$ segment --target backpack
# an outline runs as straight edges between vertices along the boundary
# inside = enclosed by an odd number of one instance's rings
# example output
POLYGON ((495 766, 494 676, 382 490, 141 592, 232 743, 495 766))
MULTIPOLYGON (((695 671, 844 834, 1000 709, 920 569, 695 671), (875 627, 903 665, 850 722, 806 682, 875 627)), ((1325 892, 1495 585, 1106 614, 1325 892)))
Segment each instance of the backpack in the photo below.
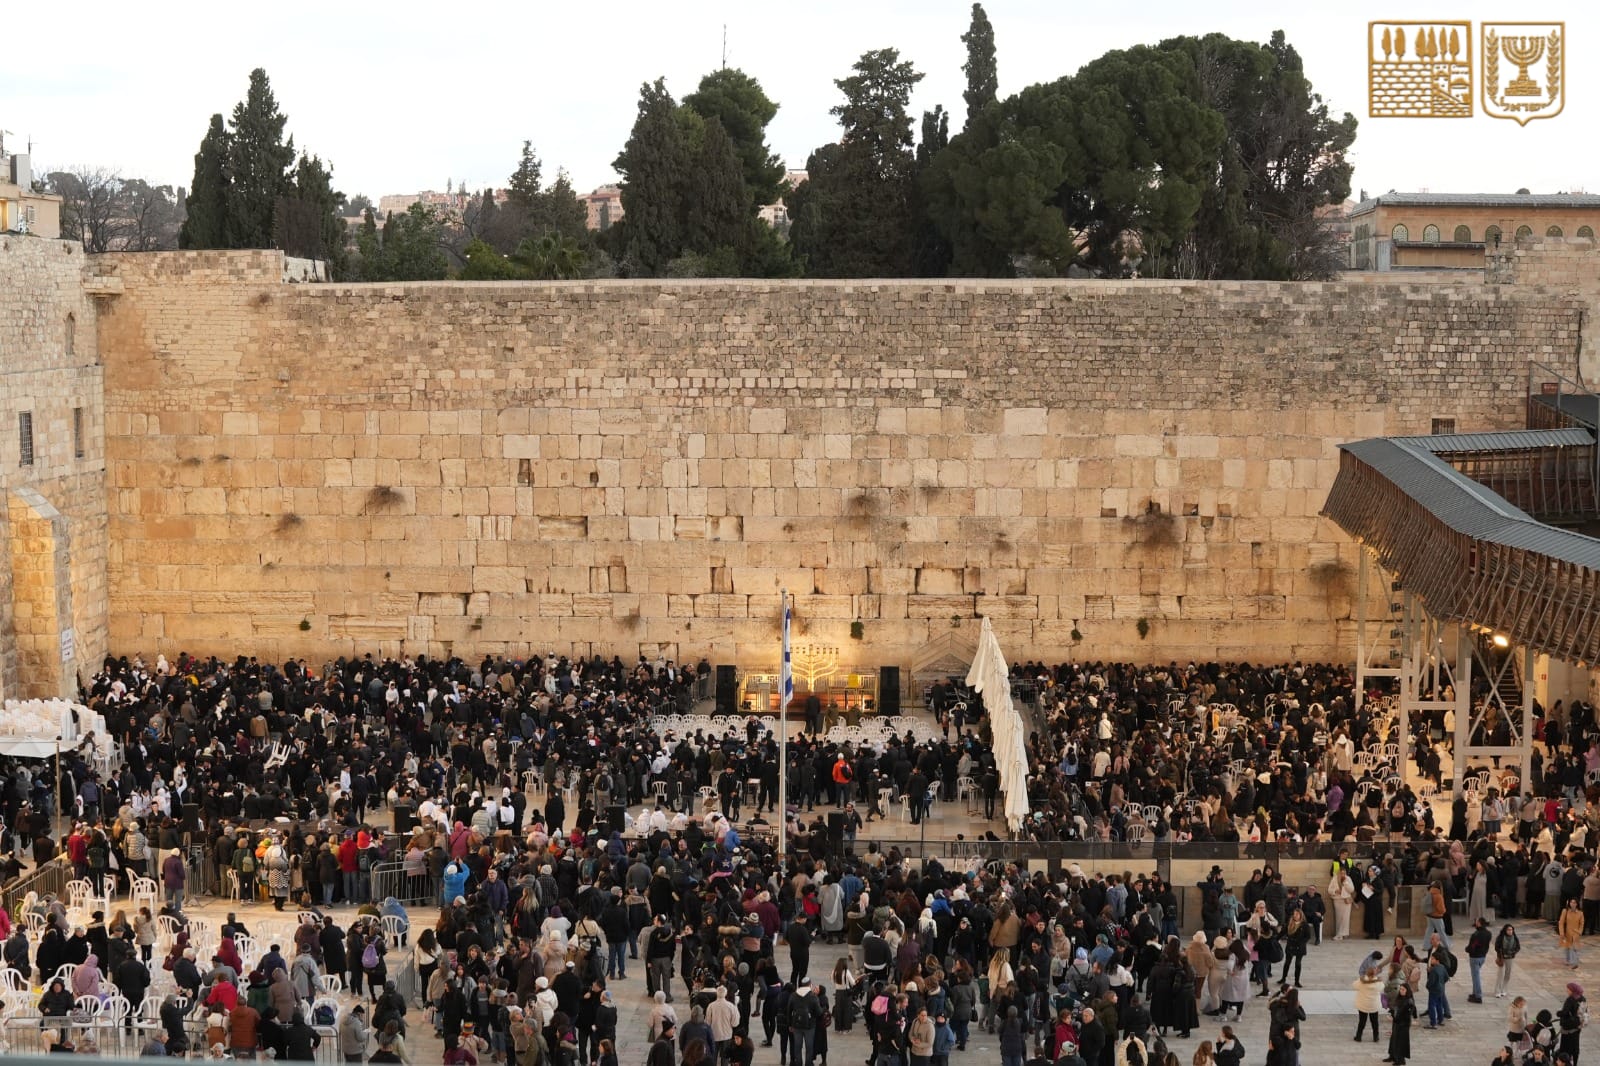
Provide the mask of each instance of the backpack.
POLYGON ((1448 973, 1453 978, 1456 974, 1458 966, 1458 961, 1456 956, 1447 949, 1442 949, 1441 953, 1448 973))
POLYGON ((361 958, 361 963, 364 969, 370 971, 377 968, 380 960, 375 941, 368 943, 363 951, 361 958))
POLYGON ((313 1012, 313 1025, 317 1027, 331 1027, 337 1023, 337 1009, 333 1004, 322 1003, 315 1006, 313 1012))
POLYGON ((256 861, 253 852, 247 849, 243 853, 240 864, 240 868, 243 873, 250 874, 254 873, 256 869, 256 861))

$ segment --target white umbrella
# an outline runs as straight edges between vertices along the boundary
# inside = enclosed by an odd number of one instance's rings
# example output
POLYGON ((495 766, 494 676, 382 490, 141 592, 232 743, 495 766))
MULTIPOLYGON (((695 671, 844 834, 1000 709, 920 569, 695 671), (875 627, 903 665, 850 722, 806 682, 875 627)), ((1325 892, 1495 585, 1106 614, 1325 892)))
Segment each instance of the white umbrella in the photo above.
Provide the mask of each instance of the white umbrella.
POLYGON ((1008 668, 990 620, 985 616, 975 656, 966 679, 966 684, 982 695, 994 738, 994 754, 1005 799, 1005 816, 1010 829, 1016 833, 1029 812, 1027 789, 1026 727, 1012 700, 1008 668))

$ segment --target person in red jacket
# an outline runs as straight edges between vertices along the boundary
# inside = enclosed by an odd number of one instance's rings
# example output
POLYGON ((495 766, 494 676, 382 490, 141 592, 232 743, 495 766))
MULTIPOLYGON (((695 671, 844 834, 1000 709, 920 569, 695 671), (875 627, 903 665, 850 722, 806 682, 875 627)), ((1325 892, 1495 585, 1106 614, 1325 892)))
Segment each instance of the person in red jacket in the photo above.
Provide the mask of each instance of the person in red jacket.
POLYGON ((352 906, 359 901, 357 886, 359 867, 358 847, 353 834, 347 834, 339 847, 338 856, 340 870, 343 876, 344 902, 352 906))

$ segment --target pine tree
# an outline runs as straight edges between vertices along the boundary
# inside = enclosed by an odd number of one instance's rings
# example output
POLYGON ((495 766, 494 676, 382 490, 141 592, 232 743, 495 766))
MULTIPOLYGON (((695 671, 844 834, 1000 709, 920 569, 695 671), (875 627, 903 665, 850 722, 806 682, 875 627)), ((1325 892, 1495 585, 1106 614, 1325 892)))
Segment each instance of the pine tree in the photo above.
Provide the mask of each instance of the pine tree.
MULTIPOLYGON (((318 156, 302 154, 295 170, 291 199, 303 205, 307 220, 313 227, 310 255, 328 261, 331 277, 342 278, 345 272, 347 256, 345 250, 345 223, 341 212, 347 200, 345 196, 333 188, 331 167, 324 164, 318 156)), ((287 249, 288 245, 280 242, 279 246, 287 249)))
POLYGON ((251 72, 247 98, 236 106, 231 121, 228 161, 229 182, 226 245, 235 248, 264 248, 272 245, 274 211, 279 198, 292 190, 291 168, 296 160, 292 137, 285 141, 286 116, 279 110, 265 71, 259 67, 251 72))
POLYGON ((835 81, 847 99, 832 109, 843 129, 840 142, 817 149, 807 162, 808 179, 786 197, 792 222, 790 241, 813 277, 900 277, 910 273, 914 226, 910 198, 914 167, 912 121, 907 111, 911 90, 922 76, 892 48, 866 52, 854 66, 854 75, 835 81))
POLYGON ((777 201, 783 189, 785 171, 781 161, 766 144, 766 129, 778 111, 778 105, 769 99, 756 79, 737 69, 723 68, 705 75, 695 92, 685 97, 683 103, 705 120, 719 120, 741 162, 743 182, 748 193, 752 211, 777 201))
POLYGON ((530 213, 542 187, 542 163, 531 146, 531 141, 524 140, 519 163, 509 180, 508 197, 511 203, 530 213))
POLYGON ((996 101, 998 88, 996 50, 992 26, 981 4, 974 2, 969 30, 961 38, 967 49, 967 59, 962 68, 966 76, 967 87, 963 94, 967 109, 965 127, 970 128, 974 117, 996 101))
POLYGON ((698 149, 693 159, 689 188, 692 192, 685 205, 685 249, 705 256, 723 248, 738 253, 748 243, 751 208, 740 161, 733 142, 718 119, 705 121, 698 149))
POLYGON ((662 78, 641 87, 638 114, 626 145, 613 164, 622 177, 621 194, 627 229, 626 257, 645 273, 654 275, 683 251, 683 194, 690 171, 690 155, 675 103, 662 78))
POLYGON ((186 217, 180 232, 179 247, 201 249, 225 247, 228 177, 227 171, 228 137, 222 114, 214 114, 208 131, 195 156, 194 174, 186 201, 186 217))

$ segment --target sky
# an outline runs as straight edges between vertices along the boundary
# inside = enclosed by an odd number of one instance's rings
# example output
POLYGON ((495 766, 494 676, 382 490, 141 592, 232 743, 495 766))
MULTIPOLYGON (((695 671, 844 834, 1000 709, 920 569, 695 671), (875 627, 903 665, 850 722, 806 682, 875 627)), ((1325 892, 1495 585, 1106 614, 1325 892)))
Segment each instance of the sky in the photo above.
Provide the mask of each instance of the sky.
MULTIPOLYGON (((256 5, 178 0, 158 7, 87 0, 64 12, 61 28, 44 9, 10 30, 0 73, 0 125, 8 152, 32 150, 36 170, 91 164, 162 184, 189 185, 194 154, 213 112, 228 113, 245 92, 250 69, 266 68, 296 144, 333 163, 336 187, 372 197, 463 183, 504 186, 525 139, 532 141, 549 174, 563 166, 581 191, 615 179, 611 163, 629 133, 641 83, 662 76, 680 99, 722 61, 725 26, 728 63, 756 77, 781 108, 769 129, 769 143, 791 168, 802 168, 810 151, 838 136, 830 109, 840 98, 834 83, 864 50, 894 46, 925 75, 912 100, 914 115, 942 103, 961 124, 964 45, 971 3, 952 0, 806 0, 802 4, 617 0, 601 5, 485 1, 457 8, 411 2, 256 5)), ((1486 192, 1600 190, 1600 5, 1535 0, 1528 10, 1462 0, 1447 7, 1386 0, 1343 3, 1184 2, 1091 3, 1056 0, 990 0, 1002 96, 1069 73, 1109 50, 1210 31, 1262 42, 1280 28, 1300 53, 1312 83, 1334 111, 1358 116, 1352 191, 1486 192), (1567 22, 1569 99, 1561 115, 1522 126, 1482 114, 1466 119, 1368 118, 1367 47, 1369 21, 1441 18, 1472 21, 1475 46, 1484 21, 1508 18, 1567 22)))

